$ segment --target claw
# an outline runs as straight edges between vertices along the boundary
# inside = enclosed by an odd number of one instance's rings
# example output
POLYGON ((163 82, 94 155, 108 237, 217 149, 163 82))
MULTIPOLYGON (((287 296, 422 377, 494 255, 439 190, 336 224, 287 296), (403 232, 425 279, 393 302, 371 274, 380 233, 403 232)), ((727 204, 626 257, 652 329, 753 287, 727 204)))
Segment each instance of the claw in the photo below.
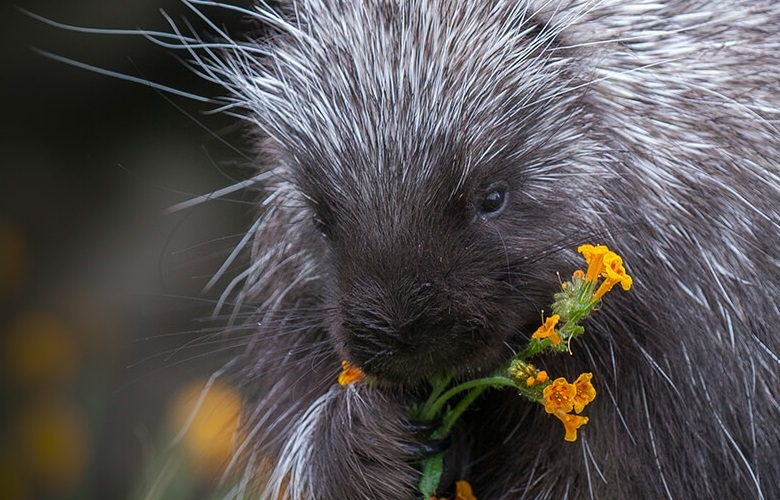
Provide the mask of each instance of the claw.
POLYGON ((407 430, 413 433, 430 433, 440 426, 441 422, 434 420, 409 420, 404 425, 407 430))
POLYGON ((409 443, 405 444, 405 447, 408 452, 419 457, 424 458, 436 455, 442 453, 448 449, 451 443, 451 439, 448 435, 446 438, 435 440, 431 440, 415 443, 409 443))

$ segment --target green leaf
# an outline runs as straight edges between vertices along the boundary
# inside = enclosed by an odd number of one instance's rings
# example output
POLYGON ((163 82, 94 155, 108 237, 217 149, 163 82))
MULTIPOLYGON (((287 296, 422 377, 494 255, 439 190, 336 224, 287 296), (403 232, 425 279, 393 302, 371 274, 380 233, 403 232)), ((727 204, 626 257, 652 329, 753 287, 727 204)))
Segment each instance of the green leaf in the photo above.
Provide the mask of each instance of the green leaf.
POLYGON ((419 488, 425 499, 427 499, 434 495, 439 484, 443 471, 443 454, 439 454, 426 459, 422 463, 422 476, 419 482, 419 488))

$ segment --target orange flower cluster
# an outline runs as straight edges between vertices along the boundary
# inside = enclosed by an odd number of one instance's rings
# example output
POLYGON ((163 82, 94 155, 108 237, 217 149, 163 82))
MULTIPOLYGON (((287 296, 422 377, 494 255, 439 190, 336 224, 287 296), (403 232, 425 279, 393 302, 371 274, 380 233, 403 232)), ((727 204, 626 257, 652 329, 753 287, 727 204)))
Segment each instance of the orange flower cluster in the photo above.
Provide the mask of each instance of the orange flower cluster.
POLYGON ((578 252, 582 254, 588 264, 588 268, 585 274, 585 280, 595 282, 601 277, 605 278, 593 296, 594 300, 601 298, 604 294, 611 290, 614 285, 619 283, 625 291, 629 290, 632 285, 633 280, 626 272, 621 257, 603 245, 597 245, 595 246, 586 244, 578 247, 578 252))
POLYGON ((582 373, 573 384, 562 377, 556 379, 543 390, 543 402, 546 412, 554 415, 562 421, 566 430, 565 440, 572 442, 576 440, 577 436, 576 431, 588 422, 588 418, 571 414, 572 410, 578 414, 595 398, 596 392, 591 382, 592 373, 582 373))
POLYGON ((535 339, 544 339, 546 338, 550 340, 554 346, 558 346, 561 342, 561 335, 554 329, 560 318, 560 316, 556 314, 544 320, 546 322, 534 332, 531 337, 535 339))
POLYGON ((526 382, 527 386, 531 386, 535 384, 541 384, 545 383, 548 379, 548 375, 546 371, 542 370, 534 374, 529 376, 526 382))
POLYGON ((351 365, 350 363, 343 359, 341 363, 342 367, 342 371, 338 378, 338 382, 341 386, 345 386, 352 383, 362 380, 365 376, 363 372, 359 367, 351 365))
MULTIPOLYGON (((461 480, 456 482, 456 492, 455 496, 453 500, 477 500, 469 483, 466 481, 461 480)), ((445 497, 441 497, 431 496, 429 500, 447 500, 445 497)))
POLYGON ((521 382, 524 380, 526 384, 529 388, 535 384, 543 384, 548 381, 548 374, 545 370, 537 371, 533 365, 518 361, 516 361, 510 369, 510 373, 521 382))

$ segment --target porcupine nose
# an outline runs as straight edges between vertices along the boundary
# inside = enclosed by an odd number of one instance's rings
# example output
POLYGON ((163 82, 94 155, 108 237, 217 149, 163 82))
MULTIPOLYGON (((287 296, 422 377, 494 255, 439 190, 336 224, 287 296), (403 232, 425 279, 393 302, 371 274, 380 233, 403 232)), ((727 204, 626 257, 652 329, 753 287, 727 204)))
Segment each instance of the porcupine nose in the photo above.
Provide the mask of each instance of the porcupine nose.
POLYGON ((431 366, 436 364, 447 336, 453 329, 452 320, 443 312, 447 310, 446 298, 442 292, 442 287, 427 279, 421 279, 401 289, 391 289, 374 283, 354 288, 345 295, 341 305, 342 325, 346 338, 346 346, 352 360, 362 366, 366 372, 380 375, 402 373, 408 377, 421 369, 421 365, 431 366))

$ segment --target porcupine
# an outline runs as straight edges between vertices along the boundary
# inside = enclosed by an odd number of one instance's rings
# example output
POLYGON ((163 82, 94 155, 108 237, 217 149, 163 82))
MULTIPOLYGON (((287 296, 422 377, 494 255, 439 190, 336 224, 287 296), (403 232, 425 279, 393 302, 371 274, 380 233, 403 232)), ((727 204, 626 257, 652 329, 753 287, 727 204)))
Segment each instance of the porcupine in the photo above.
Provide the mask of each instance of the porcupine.
POLYGON ((607 305, 586 322, 587 334, 576 340, 576 355, 539 360, 552 373, 593 372, 599 395, 576 444, 564 442, 559 423, 509 390, 484 394, 451 432, 441 493, 451 492, 454 479, 467 478, 479 498, 780 498, 780 342, 777 334, 779 285, 780 120, 780 4, 769 1, 625 1, 299 0, 275 11, 265 6, 246 12, 273 32, 265 40, 226 40, 219 51, 189 40, 205 76, 225 85, 227 107, 246 117, 255 133, 264 194, 251 233, 251 254, 237 299, 256 308, 251 344, 237 362, 246 396, 245 434, 238 451, 246 471, 239 492, 247 496, 334 499, 415 498, 419 453, 430 446, 415 434, 406 409, 424 395, 429 377, 452 369, 462 379, 489 373, 525 343, 559 288, 559 276, 583 266, 575 248, 582 243, 605 243, 623 255, 635 282, 630 293, 610 294, 607 305), (334 384, 342 358, 362 367, 378 384, 334 384))

